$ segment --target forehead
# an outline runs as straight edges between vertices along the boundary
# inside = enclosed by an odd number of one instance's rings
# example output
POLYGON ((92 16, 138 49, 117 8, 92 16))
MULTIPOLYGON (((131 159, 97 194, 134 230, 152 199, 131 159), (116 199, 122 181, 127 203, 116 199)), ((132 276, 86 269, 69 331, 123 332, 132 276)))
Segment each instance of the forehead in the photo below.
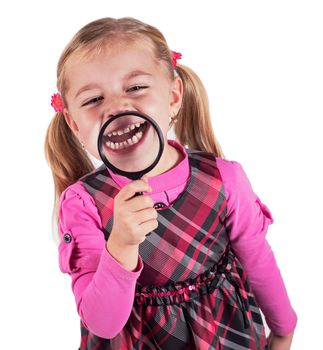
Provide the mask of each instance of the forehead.
POLYGON ((153 74, 166 74, 168 79, 167 68, 163 61, 157 59, 154 50, 153 44, 148 40, 135 40, 117 41, 111 42, 111 40, 106 42, 81 49, 71 55, 66 63, 64 73, 66 92, 79 88, 82 85, 90 83, 94 81, 102 81, 111 80, 114 78, 122 78, 132 71, 139 70, 144 70, 153 74))
POLYGON ((155 56, 155 55, 152 43, 145 41, 138 41, 114 42, 111 41, 94 46, 81 49, 72 55, 66 63, 65 71, 68 77, 72 73, 77 71, 78 73, 83 70, 92 69, 96 66, 102 68, 110 68, 112 71, 124 67, 125 69, 141 65, 159 65, 160 61, 155 56))

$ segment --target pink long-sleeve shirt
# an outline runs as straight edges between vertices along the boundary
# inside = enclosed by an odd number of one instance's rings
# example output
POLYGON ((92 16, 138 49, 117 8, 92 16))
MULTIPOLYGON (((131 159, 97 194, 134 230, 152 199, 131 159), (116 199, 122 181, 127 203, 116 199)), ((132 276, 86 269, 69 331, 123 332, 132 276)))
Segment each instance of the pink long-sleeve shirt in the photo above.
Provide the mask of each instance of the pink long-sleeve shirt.
MULTIPOLYGON (((139 255, 137 268, 133 271, 129 271, 119 263, 109 254, 101 227, 101 220, 93 199, 80 182, 76 182, 63 192, 60 199, 59 220, 59 231, 62 238, 59 247, 59 262, 61 271, 70 274, 78 313, 86 327, 95 334, 104 338, 111 338, 119 333, 128 320, 132 307, 136 282, 143 268, 143 262, 139 255), (122 295, 122 303, 119 302, 122 295)), ((247 273, 258 303, 265 316, 269 328, 277 335, 286 335, 295 329, 297 321, 297 316, 290 303, 284 283, 273 253, 265 237, 269 225, 273 223, 272 213, 253 191, 250 183, 242 167, 238 162, 217 158, 217 164, 223 181, 227 202, 227 209, 226 221, 231 244, 247 273)), ((169 144, 179 149, 185 158, 174 168, 162 174, 149 178, 148 181, 153 191, 149 194, 155 203, 161 202, 167 205, 171 204, 184 189, 190 173, 187 153, 179 143, 169 139, 169 144)), ((109 172, 121 189, 130 179, 109 172)))

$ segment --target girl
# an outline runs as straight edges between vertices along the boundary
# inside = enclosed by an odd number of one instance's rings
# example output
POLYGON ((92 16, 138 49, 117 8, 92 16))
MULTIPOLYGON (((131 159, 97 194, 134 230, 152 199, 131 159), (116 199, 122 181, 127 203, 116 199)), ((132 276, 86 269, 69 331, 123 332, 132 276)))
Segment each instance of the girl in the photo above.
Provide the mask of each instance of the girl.
MULTIPOLYGON (((206 94, 200 80, 192 70, 176 63, 181 54, 170 51, 163 36, 156 28, 131 18, 114 19, 104 18, 88 24, 77 33, 65 49, 58 63, 57 84, 60 93, 53 96, 52 104, 57 112, 48 129, 46 140, 46 155, 53 172, 59 212, 59 229, 62 240, 59 245, 59 262, 62 272, 70 274, 78 312, 81 320, 81 349, 165 349, 169 350, 192 349, 289 349, 296 322, 296 315, 290 304, 286 290, 272 251, 265 238, 267 227, 274 221, 270 212, 253 191, 244 170, 238 162, 225 160, 212 131, 206 94), (158 165, 141 179, 132 181, 102 166, 95 170, 88 155, 98 158, 97 139, 101 127, 109 117, 123 111, 136 111, 152 116, 160 126, 165 140, 165 147, 158 165), (267 341, 258 304, 262 310, 272 332, 267 341), (178 141, 167 140, 167 132, 173 125, 178 141), (134 196, 139 191, 144 192, 143 196, 134 196)), ((151 146, 148 136, 137 143, 142 160, 149 159, 151 146)))

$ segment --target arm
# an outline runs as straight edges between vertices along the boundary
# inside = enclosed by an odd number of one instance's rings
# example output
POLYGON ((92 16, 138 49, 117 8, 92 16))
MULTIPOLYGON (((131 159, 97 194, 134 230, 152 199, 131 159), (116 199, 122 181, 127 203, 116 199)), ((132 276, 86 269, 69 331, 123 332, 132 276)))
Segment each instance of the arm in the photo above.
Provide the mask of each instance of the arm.
POLYGON ((293 332, 288 335, 284 336, 278 336, 271 333, 270 334, 267 340, 268 340, 269 349, 272 350, 289 350, 291 347, 293 336, 293 332))
POLYGON ((290 303, 286 289, 272 250, 265 237, 267 232, 268 226, 273 223, 273 218, 269 210, 260 200, 258 196, 254 193, 247 177, 240 164, 236 162, 218 159, 218 164, 224 183, 228 204, 228 211, 226 220, 232 246, 246 271, 258 303, 264 314, 269 327, 276 336, 290 336, 296 326, 297 320, 297 316, 290 303))
POLYGON ((103 232, 101 230, 101 221, 92 197, 86 191, 81 184, 77 183, 65 191, 61 197, 59 215, 59 229, 61 237, 68 232, 71 241, 66 243, 63 239, 59 246, 59 255, 60 267, 63 272, 69 273, 72 279, 72 288, 76 301, 78 313, 86 327, 95 334, 104 338, 112 338, 122 329, 129 317, 133 305, 135 286, 143 266, 140 256, 135 271, 131 271, 115 260, 107 250, 103 232))

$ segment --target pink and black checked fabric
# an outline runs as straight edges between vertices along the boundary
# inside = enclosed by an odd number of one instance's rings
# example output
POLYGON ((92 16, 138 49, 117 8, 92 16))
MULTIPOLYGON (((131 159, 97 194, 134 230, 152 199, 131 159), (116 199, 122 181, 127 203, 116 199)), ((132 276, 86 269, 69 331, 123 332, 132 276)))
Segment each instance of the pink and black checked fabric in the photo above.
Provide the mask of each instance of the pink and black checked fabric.
MULTIPOLYGON (((150 234, 140 246, 140 254, 144 263, 144 268, 137 282, 134 304, 128 322, 119 334, 111 340, 98 337, 87 330, 81 322, 81 341, 80 350, 154 350, 158 349, 169 350, 248 350, 267 349, 264 327, 258 306, 243 268, 231 248, 225 224, 225 217, 227 209, 224 188, 214 155, 204 152, 187 150, 191 173, 186 189, 170 206, 158 210, 158 228, 150 234)), ((113 200, 119 189, 103 166, 81 179, 88 192, 93 196, 101 217, 105 238, 108 239, 113 223, 113 200)))

